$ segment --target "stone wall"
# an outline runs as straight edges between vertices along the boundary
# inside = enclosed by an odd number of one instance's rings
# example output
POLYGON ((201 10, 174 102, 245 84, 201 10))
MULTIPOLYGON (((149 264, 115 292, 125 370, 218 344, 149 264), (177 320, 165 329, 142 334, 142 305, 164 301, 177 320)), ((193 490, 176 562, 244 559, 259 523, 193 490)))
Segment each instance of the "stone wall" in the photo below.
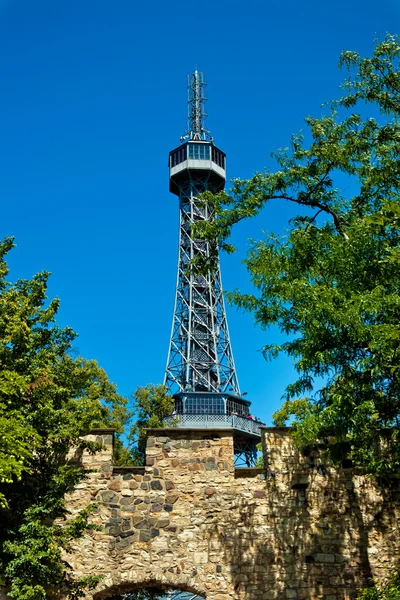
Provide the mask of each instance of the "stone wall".
POLYGON ((104 599, 119 591, 132 590, 143 585, 166 585, 202 594, 209 600, 313 599, 340 600, 354 598, 357 589, 372 576, 382 581, 400 550, 399 520, 400 508, 398 487, 381 491, 370 478, 358 476, 349 469, 336 470, 324 463, 317 449, 305 458, 296 451, 287 429, 265 428, 263 434, 266 469, 234 469, 232 437, 228 431, 170 429, 149 431, 146 468, 111 468, 112 436, 109 430, 99 430, 91 434, 105 445, 105 451, 93 457, 83 456, 85 464, 94 470, 68 500, 73 513, 92 502, 98 502, 94 521, 101 527, 74 544, 72 553, 66 558, 78 575, 100 574, 104 577, 95 592, 87 597, 96 600, 104 599))

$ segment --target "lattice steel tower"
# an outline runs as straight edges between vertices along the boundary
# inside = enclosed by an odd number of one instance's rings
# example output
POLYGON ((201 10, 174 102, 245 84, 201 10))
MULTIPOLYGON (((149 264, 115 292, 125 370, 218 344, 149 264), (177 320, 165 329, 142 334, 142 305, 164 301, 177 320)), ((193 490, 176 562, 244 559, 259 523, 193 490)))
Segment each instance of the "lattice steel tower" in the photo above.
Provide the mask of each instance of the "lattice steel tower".
POLYGON ((246 465, 254 451, 255 437, 259 437, 259 424, 248 418, 250 403, 241 397, 231 346, 224 303, 219 262, 214 270, 202 275, 193 273, 189 262, 199 257, 209 257, 210 249, 208 241, 194 238, 192 227, 196 222, 213 219, 212 208, 199 199, 199 195, 206 190, 217 192, 223 189, 226 177, 226 155, 216 147, 210 133, 205 127, 205 84, 203 74, 196 70, 188 79, 188 130, 181 140, 181 145, 169 153, 170 191, 179 197, 180 213, 178 270, 175 305, 170 344, 164 383, 175 396, 175 404, 181 426, 192 427, 232 427, 238 431, 247 432, 250 436, 236 436, 237 456, 242 454, 250 442, 251 450, 244 455, 246 465))

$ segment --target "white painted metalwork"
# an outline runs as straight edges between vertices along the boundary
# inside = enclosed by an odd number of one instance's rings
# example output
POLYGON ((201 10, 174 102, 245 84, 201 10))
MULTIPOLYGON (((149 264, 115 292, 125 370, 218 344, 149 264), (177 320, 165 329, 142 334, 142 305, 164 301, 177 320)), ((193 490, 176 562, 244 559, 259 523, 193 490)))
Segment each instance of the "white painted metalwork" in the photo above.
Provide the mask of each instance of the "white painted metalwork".
POLYGON ((204 169, 213 170, 225 179, 225 170, 211 160, 201 160, 189 159, 175 166, 170 169, 170 175, 174 176, 187 169, 204 169))

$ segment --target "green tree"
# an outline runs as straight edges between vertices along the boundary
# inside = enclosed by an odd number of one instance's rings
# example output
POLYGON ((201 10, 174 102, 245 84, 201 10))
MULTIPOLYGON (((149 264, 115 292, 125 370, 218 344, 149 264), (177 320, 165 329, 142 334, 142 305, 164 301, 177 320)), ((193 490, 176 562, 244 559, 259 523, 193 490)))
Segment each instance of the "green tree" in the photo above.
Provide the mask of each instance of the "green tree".
POLYGON ((334 457, 350 456, 357 466, 368 472, 383 475, 400 472, 399 412, 400 408, 399 354, 400 336, 399 188, 400 184, 400 77, 399 62, 400 46, 398 38, 389 35, 381 42, 376 44, 372 58, 362 58, 354 52, 344 52, 339 63, 349 69, 351 75, 344 85, 345 95, 331 106, 329 114, 320 118, 307 118, 311 141, 307 146, 300 135, 293 136, 290 149, 281 150, 274 155, 278 166, 277 170, 258 173, 248 180, 234 180, 231 193, 205 194, 205 201, 214 203, 218 216, 214 223, 199 225, 199 232, 231 251, 227 240, 234 225, 241 220, 256 215, 271 200, 286 200, 301 208, 291 221, 286 236, 272 234, 253 243, 245 262, 255 289, 255 294, 232 293, 229 298, 236 306, 252 312, 261 328, 277 325, 288 338, 282 344, 267 344, 263 349, 266 358, 274 358, 283 351, 293 358, 299 377, 287 387, 283 406, 275 415, 276 425, 291 422, 294 434, 301 445, 309 445, 330 432, 329 447, 334 457), (365 117, 349 110, 361 102, 372 105, 378 118, 365 117), (322 377, 325 383, 319 391, 314 390, 315 377, 322 377))
POLYGON ((400 571, 399 571, 390 577, 390 578, 387 584, 379 588, 374 587, 368 588, 362 591, 360 597, 359 595, 359 600, 400 600, 400 571))
MULTIPOLYGON (((276 324, 287 337, 283 343, 265 345, 263 352, 268 360, 284 352, 292 358, 299 377, 286 388, 283 405, 274 416, 276 425, 290 424, 299 446, 307 446, 324 437, 333 458, 350 457, 360 470, 384 477, 400 474, 400 229, 400 45, 398 36, 387 35, 383 41, 376 43, 371 58, 362 58, 355 52, 342 52, 340 66, 348 69, 349 77, 344 83, 344 96, 330 106, 328 113, 320 118, 306 118, 310 141, 307 145, 301 135, 292 136, 291 147, 275 153, 277 169, 256 174, 248 180, 234 180, 231 193, 205 194, 204 201, 215 205, 217 217, 214 223, 199 224, 197 233, 230 251, 235 250, 228 242, 232 229, 239 221, 257 215, 269 201, 288 201, 298 208, 284 236, 272 233, 253 243, 245 262, 254 286, 254 294, 232 293, 229 299, 238 307, 251 312, 262 329, 276 324), (324 383, 316 390, 315 378, 322 378, 324 383)), ((372 590, 365 593, 364 598, 400 598, 398 577, 382 591, 372 590)))
POLYGON ((145 386, 138 387, 134 394, 133 412, 136 418, 127 437, 127 445, 119 450, 117 460, 119 464, 130 464, 143 465, 145 461, 146 433, 146 429, 151 428, 155 428, 170 427, 176 425, 177 419, 173 417, 174 407, 174 399, 172 395, 169 395, 166 386, 160 385, 149 384, 145 386))
POLYGON ((41 600, 49 597, 52 587, 62 591, 71 599, 82 597, 84 587, 95 584, 94 579, 75 581, 62 558, 63 551, 68 549, 70 542, 91 527, 89 520, 90 510, 84 511, 74 519, 69 519, 64 496, 86 476, 80 465, 68 460, 68 454, 73 448, 95 452, 99 445, 83 441, 80 437, 96 426, 109 426, 121 433, 128 419, 127 400, 118 394, 114 384, 110 383, 105 373, 96 363, 71 355, 71 347, 76 335, 70 328, 59 328, 55 323, 59 302, 55 300, 47 302, 46 293, 48 273, 40 273, 31 280, 20 280, 13 284, 6 280, 8 272, 5 256, 14 243, 11 238, 0 243, 0 520, 0 584, 7 586, 10 596, 19 600, 41 600))

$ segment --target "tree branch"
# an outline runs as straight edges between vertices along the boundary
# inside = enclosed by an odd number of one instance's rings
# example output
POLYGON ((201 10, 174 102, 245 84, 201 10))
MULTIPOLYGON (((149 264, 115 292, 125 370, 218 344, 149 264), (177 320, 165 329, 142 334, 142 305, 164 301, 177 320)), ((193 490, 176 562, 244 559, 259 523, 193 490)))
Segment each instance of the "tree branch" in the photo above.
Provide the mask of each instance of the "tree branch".
POLYGON ((311 220, 310 220, 305 229, 306 232, 310 226, 315 220, 317 217, 322 211, 322 209, 319 209, 315 214, 311 220))
POLYGON ((305 206, 309 206, 313 208, 318 208, 322 211, 330 214, 334 222, 336 228, 338 232, 344 239, 348 239, 348 235, 344 232, 340 222, 340 220, 336 212, 326 205, 319 202, 313 201, 308 201, 301 200, 288 196, 280 195, 282 196, 272 196, 268 199, 282 199, 296 203, 305 206))

